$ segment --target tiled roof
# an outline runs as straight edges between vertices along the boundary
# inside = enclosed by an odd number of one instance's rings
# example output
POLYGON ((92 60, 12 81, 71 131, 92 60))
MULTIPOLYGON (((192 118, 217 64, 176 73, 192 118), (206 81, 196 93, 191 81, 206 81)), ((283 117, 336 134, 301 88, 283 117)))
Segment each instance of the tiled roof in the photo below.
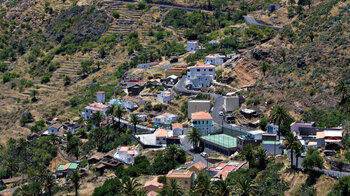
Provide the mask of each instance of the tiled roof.
POLYGON ((168 132, 166 131, 168 130, 162 129, 158 129, 155 133, 156 137, 167 137, 168 132))
POLYGON ((164 118, 170 115, 174 115, 169 113, 168 113, 164 113, 155 117, 156 118, 164 118))
POLYGON ((180 123, 173 123, 172 125, 172 129, 177 129, 175 128, 182 129, 183 129, 183 125, 180 123))
POLYGON ((51 125, 50 128, 53 128, 58 129, 62 127, 62 124, 59 124, 58 123, 51 125))
POLYGON ((63 170, 67 170, 69 167, 70 163, 68 163, 61 169, 63 170))
POLYGON ((86 109, 98 111, 103 111, 103 109, 108 108, 108 106, 101 103, 93 103, 88 106, 84 108, 86 109))
POLYGON ((125 96, 124 95, 123 100, 127 100, 135 102, 139 102, 142 100, 139 98, 129 96, 125 96))
POLYGON ((200 161, 195 164, 190 167, 194 167, 198 169, 196 170, 202 170, 206 168, 206 165, 202 162, 200 161))
POLYGON ((158 182, 158 177, 160 176, 156 176, 153 180, 149 181, 146 182, 144 186, 145 187, 150 186, 152 186, 150 185, 155 186, 159 188, 162 188, 163 186, 163 184, 158 182))
POLYGON ((186 170, 172 170, 165 176, 168 178, 190 178, 193 174, 193 172, 186 170))
POLYGON ((199 112, 192 113, 192 118, 193 120, 208 119, 212 119, 212 115, 211 117, 210 113, 206 112, 201 112, 203 111, 199 112))
POLYGON ((121 146, 119 149, 119 151, 128 151, 129 150, 129 146, 121 146))
POLYGON ((99 91, 96 93, 106 93, 103 91, 99 91))

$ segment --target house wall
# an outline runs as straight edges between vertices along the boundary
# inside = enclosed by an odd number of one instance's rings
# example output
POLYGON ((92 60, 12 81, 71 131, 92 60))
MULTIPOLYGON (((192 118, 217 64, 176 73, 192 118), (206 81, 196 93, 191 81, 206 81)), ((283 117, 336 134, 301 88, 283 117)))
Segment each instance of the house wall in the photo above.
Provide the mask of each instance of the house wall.
POLYGON ((192 42, 187 42, 187 50, 188 52, 193 51, 199 50, 198 49, 198 43, 192 42))
POLYGON ((193 187, 194 177, 194 173, 191 178, 169 178, 167 177, 166 179, 168 184, 169 184, 171 179, 176 179, 179 184, 184 188, 187 190, 189 190, 193 187))
POLYGON ((97 103, 105 103, 105 93, 97 93, 97 103))
POLYGON ((159 144, 157 145, 162 144, 166 144, 166 137, 156 137, 156 144, 159 144))
POLYGON ((239 108, 239 98, 238 96, 234 96, 232 97, 224 97, 224 103, 223 107, 226 113, 227 112, 232 112, 238 108, 239 108))
POLYGON ((215 68, 199 68, 192 67, 194 68, 190 68, 190 69, 187 73, 187 78, 190 83, 195 88, 199 88, 206 87, 210 86, 211 82, 211 80, 215 79, 215 68))
POLYGON ((216 58, 206 57, 206 63, 204 64, 217 65, 221 64, 223 63, 223 59, 218 56, 214 57, 216 58))
POLYGON ((203 120, 192 120, 192 127, 199 129, 199 130, 201 134, 202 135, 206 135, 212 133, 214 128, 212 124, 212 120, 210 119, 205 119, 203 120))
POLYGON ((173 130, 173 135, 180 136, 178 135, 183 135, 183 129, 177 128, 173 130))
POLYGON ((191 117, 192 113, 203 111, 205 112, 209 112, 211 107, 211 103, 210 100, 192 100, 188 102, 188 119, 192 118, 191 117))

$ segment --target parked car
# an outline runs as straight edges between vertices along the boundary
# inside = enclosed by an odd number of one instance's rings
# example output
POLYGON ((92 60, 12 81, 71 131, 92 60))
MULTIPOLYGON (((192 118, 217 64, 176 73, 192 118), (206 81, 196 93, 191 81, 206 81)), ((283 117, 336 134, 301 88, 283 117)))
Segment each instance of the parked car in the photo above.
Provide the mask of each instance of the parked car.
POLYGON ((221 116, 223 116, 223 111, 220 111, 219 114, 221 116))
POLYGON ((209 155, 205 152, 203 152, 199 154, 201 155, 201 156, 205 158, 209 155))

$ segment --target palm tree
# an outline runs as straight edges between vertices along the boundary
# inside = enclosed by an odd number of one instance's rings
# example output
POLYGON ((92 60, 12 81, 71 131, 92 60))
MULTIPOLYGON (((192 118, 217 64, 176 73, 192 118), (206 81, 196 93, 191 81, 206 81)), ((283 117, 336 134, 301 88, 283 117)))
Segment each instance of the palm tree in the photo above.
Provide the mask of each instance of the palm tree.
POLYGON ((335 93, 337 94, 341 94, 342 96, 341 103, 344 103, 349 93, 349 86, 344 79, 340 79, 342 80, 339 80, 337 86, 335 88, 335 93))
POLYGON ((100 126, 101 121, 104 119, 104 115, 99 111, 98 111, 94 113, 93 112, 92 120, 95 125, 96 127, 96 125, 100 126))
POLYGON ((106 113, 107 116, 112 118, 112 125, 114 125, 114 118, 116 107, 116 106, 117 105, 113 104, 107 108, 106 113))
POLYGON ((212 183, 211 182, 211 177, 208 173, 204 172, 200 172, 197 179, 198 181, 198 183, 196 187, 193 192, 196 195, 205 196, 209 196, 214 195, 214 188, 212 183))
POLYGON ((140 121, 136 114, 130 114, 130 123, 134 125, 134 131, 135 135, 137 130, 136 129, 137 124, 141 123, 140 122, 140 121))
POLYGON ((120 122, 122 117, 125 113, 125 111, 119 106, 117 106, 115 110, 115 115, 118 119, 118 130, 120 130, 121 123, 120 122))
POLYGON ((44 187, 46 187, 48 191, 49 196, 52 196, 52 188, 53 188, 55 184, 55 180, 53 175, 50 173, 48 174, 43 176, 44 184, 43 182, 44 187))
POLYGON ((193 149, 195 150, 198 146, 199 140, 200 142, 201 135, 199 129, 195 128, 192 128, 192 132, 191 130, 187 135, 187 136, 189 140, 193 145, 193 149))
POLYGON ((69 176, 68 180, 69 179, 73 182, 75 189, 75 195, 78 196, 78 190, 80 186, 80 182, 79 184, 80 179, 80 175, 78 170, 76 170, 69 176))
POLYGON ((238 181, 238 187, 237 191, 240 196, 245 196, 254 195, 255 191, 256 193, 256 188, 253 184, 252 180, 244 178, 240 178, 238 181))
POLYGON ((284 107, 280 105, 276 105, 273 109, 270 114, 270 122, 271 122, 278 125, 278 129, 279 141, 280 139, 281 125, 286 121, 290 119, 290 116, 288 112, 284 107))
POLYGON ((293 153, 295 148, 298 143, 298 141, 296 137, 291 133, 288 133, 285 138, 284 144, 283 145, 286 149, 290 149, 291 157, 291 168, 293 168, 293 157, 294 159, 293 153))
POLYGON ((39 92, 36 90, 31 90, 31 93, 30 94, 32 98, 32 102, 36 102, 37 101, 37 97, 35 97, 39 95, 39 92))
POLYGON ((295 168, 296 167, 298 170, 298 158, 300 157, 304 150, 303 146, 299 143, 297 143, 294 147, 294 151, 296 158, 295 168))
POLYGON ((183 196, 185 193, 184 188, 181 186, 179 184, 176 179, 170 179, 170 183, 165 185, 161 190, 159 194, 161 196, 183 196))
POLYGON ((269 65, 265 62, 263 62, 259 67, 260 70, 261 68, 261 72, 262 70, 264 77, 266 73, 266 71, 269 69, 269 65))
POLYGON ((243 148, 242 155, 249 163, 249 168, 252 168, 253 164, 254 156, 254 151, 252 145, 253 144, 248 144, 243 148))
POLYGON ((260 171, 265 169, 267 164, 267 153, 265 149, 263 149, 261 145, 258 148, 256 153, 255 156, 258 161, 258 166, 260 171))
POLYGON ((123 178, 122 181, 123 186, 122 188, 122 192, 121 190, 122 195, 129 196, 136 196, 138 193, 139 192, 138 187, 142 185, 139 183, 138 182, 135 178, 123 178))
POLYGON ((167 150, 168 157, 169 157, 171 161, 172 159, 172 168, 175 168, 176 164, 175 166, 176 161, 179 156, 179 148, 174 144, 173 144, 169 146, 167 150))
POLYGON ((214 195, 221 196, 229 196, 229 195, 231 191, 231 185, 227 179, 226 180, 220 179, 220 180, 215 182, 217 183, 214 186, 214 191, 215 189, 214 195))

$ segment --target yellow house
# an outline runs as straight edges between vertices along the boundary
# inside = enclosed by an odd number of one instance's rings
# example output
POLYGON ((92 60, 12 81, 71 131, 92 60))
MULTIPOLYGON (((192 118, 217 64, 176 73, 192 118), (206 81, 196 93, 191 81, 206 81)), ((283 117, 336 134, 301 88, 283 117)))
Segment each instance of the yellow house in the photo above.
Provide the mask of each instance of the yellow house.
POLYGON ((178 183, 186 189, 189 190, 193 187, 194 182, 195 178, 195 173, 191 171, 185 170, 171 170, 166 176, 167 183, 169 184, 171 179, 176 179, 178 183))
POLYGON ((188 170, 194 172, 197 176, 198 174, 198 172, 205 169, 206 167, 206 165, 202 162, 198 162, 188 168, 188 170))

